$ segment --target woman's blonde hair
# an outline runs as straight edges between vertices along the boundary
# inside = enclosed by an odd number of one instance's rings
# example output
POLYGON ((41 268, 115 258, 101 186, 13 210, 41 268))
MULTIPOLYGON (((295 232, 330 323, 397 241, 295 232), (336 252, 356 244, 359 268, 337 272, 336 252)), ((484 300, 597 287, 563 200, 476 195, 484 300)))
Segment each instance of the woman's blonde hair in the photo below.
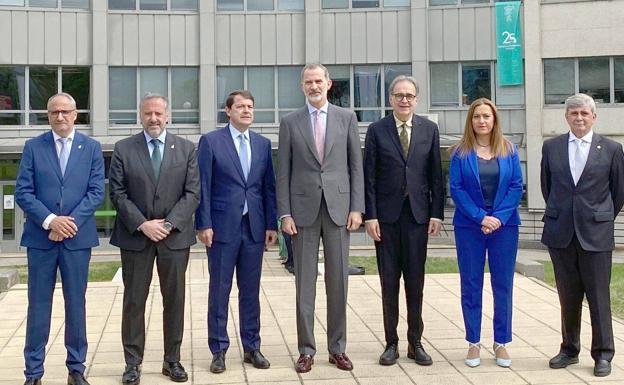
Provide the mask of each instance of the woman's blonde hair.
POLYGON ((476 108, 483 105, 489 106, 492 111, 494 119, 493 128, 490 137, 490 144, 494 157, 504 157, 514 151, 514 146, 509 140, 505 138, 500 127, 499 118, 496 107, 492 101, 486 98, 479 98, 472 103, 469 108, 465 123, 464 132, 461 140, 456 145, 452 146, 450 150, 452 154, 457 153, 462 157, 474 150, 477 146, 476 136, 473 128, 472 121, 476 108))

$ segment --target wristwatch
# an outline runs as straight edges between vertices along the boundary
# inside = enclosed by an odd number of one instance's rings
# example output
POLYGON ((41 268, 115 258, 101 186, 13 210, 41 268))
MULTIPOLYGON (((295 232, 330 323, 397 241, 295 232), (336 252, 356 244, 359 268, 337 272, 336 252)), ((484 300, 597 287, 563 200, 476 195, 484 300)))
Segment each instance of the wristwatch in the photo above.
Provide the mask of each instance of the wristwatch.
POLYGON ((163 228, 166 230, 170 232, 173 228, 173 226, 171 222, 167 221, 163 223, 163 228))

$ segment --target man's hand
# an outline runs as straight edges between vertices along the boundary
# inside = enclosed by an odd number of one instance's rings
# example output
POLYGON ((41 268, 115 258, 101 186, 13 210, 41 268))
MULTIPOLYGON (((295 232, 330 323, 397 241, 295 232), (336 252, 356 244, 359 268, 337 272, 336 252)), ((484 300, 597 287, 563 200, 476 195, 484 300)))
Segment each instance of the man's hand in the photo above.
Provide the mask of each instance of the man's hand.
POLYGON ((379 222, 376 220, 372 220, 365 223, 366 231, 369 236, 375 241, 379 242, 381 240, 381 236, 379 222))
POLYGON ((211 247, 214 233, 213 232, 212 228, 208 228, 208 229, 199 230, 197 233, 198 237, 200 241, 201 242, 208 247, 211 247))
POLYGON ((158 242, 162 240, 168 236, 169 232, 163 227, 164 219, 152 219, 154 220, 145 221, 139 226, 139 230, 145 234, 148 238, 154 242, 158 242))
POLYGON ((49 223, 49 230, 50 230, 59 234, 64 238, 70 238, 77 234, 78 228, 74 221, 74 217, 64 216, 57 216, 49 223))
POLYGON ((428 235, 433 236, 437 236, 439 235, 442 228, 442 222, 437 220, 431 220, 429 221, 428 230, 428 235))
POLYGON ((349 213, 346 226, 348 231, 357 231, 362 223, 362 213, 353 211, 349 213))
POLYGON ((64 240, 66 238, 59 233, 54 231, 50 231, 48 237, 51 241, 58 242, 60 242, 64 240))
POLYGON ((502 225, 501 221, 497 218, 492 216, 485 216, 482 221, 481 223, 484 234, 489 234, 495 231, 502 225))
POLYGON ((275 243, 277 239, 277 232, 273 230, 267 230, 265 236, 265 247, 267 247, 275 243))
POLYGON ((283 232, 292 236, 297 234, 297 231, 295 223, 293 218, 289 216, 290 217, 284 217, 282 220, 282 226, 281 228, 283 232))

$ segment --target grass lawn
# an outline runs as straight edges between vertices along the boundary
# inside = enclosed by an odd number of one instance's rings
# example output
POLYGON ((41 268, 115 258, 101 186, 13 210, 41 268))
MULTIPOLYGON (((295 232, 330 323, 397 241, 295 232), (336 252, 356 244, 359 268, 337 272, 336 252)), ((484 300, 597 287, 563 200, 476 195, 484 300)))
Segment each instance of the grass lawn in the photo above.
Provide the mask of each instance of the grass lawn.
MULTIPOLYGON (((89 276, 88 280, 91 282, 98 282, 111 281, 118 269, 121 265, 121 262, 117 261, 110 262, 91 262, 89 269, 89 276)), ((13 268, 18 270, 19 278, 20 283, 28 283, 28 271, 27 266, 22 265, 20 266, 8 266, 9 268, 13 268)))
MULTIPOLYGON (((427 258, 425 269, 427 274, 454 273, 459 273, 457 262, 455 258, 439 258, 427 258)), ((350 265, 363 266, 367 275, 371 274, 374 275, 378 274, 375 256, 350 256, 350 265)), ((486 271, 488 271, 487 266, 486 267, 486 271)))

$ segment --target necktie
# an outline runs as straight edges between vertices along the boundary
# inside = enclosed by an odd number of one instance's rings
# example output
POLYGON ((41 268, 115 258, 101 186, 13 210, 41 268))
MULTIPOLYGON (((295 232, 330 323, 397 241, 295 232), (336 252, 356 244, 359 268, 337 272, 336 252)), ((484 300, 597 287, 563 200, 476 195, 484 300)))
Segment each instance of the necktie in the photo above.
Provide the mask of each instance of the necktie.
POLYGON ((153 145, 153 150, 151 156, 151 161, 154 172, 154 174, 157 180, 159 178, 160 168, 162 161, 162 157, 161 152, 159 146, 160 141, 157 139, 153 139, 149 142, 153 145))
POLYGON ((60 145, 59 161, 62 174, 64 176, 68 160, 69 154, 68 147, 67 149, 67 144, 68 138, 59 138, 58 141, 60 145))
POLYGON ((577 184, 583 171, 587 159, 583 156, 582 147, 583 139, 575 139, 576 148, 575 152, 574 161, 574 181, 575 185, 577 184))
POLYGON ((325 133, 326 130, 321 117, 321 110, 317 110, 316 112, 314 128, 314 135, 317 152, 322 163, 324 157, 325 133))
MULTIPOLYGON (((245 135, 241 133, 238 137, 239 137, 239 157, 245 180, 247 180, 249 173, 249 165, 247 147, 245 135)), ((247 200, 245 200, 243 211, 243 215, 247 214, 248 210, 247 200)))
POLYGON ((406 127, 406 123, 401 124, 401 129, 399 137, 401 146, 403 153, 404 156, 407 160, 407 157, 409 149, 409 140, 407 131, 406 127))

